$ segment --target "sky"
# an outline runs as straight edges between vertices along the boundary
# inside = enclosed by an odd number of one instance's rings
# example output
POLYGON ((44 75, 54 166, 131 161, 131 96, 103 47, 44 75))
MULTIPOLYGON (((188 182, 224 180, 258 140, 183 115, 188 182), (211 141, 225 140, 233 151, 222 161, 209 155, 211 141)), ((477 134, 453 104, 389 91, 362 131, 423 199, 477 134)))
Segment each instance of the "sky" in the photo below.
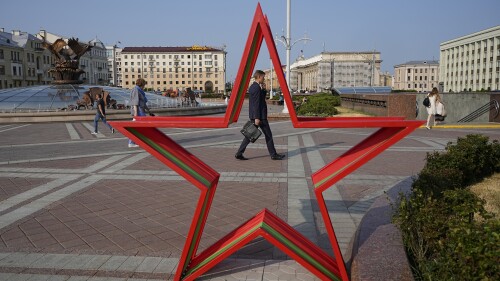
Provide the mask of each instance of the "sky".
MULTIPOLYGON (((227 81, 235 79, 257 3, 261 4, 263 12, 268 16, 272 33, 279 37, 286 32, 286 0, 143 0, 139 1, 121 0, 87 0, 78 2, 55 0, 48 1, 32 0, 1 0, 0 5, 0 27, 6 31, 19 30, 34 34, 41 29, 66 37, 76 37, 84 42, 97 38, 107 45, 117 44, 122 47, 159 46, 181 46, 204 45, 215 47, 227 46, 227 81)), ((291 0, 291 42, 297 42, 292 46, 291 57, 292 62, 300 55, 301 49, 306 59, 324 52, 358 52, 375 50, 381 52, 381 70, 393 73, 395 65, 414 60, 438 60, 440 43, 489 28, 500 25, 500 0, 384 0, 380 1, 368 0, 291 0), (312 41, 296 41, 307 36, 312 41)), ((255 68, 265 69, 270 67, 269 54, 264 42, 255 68)), ((285 47, 278 41, 277 47, 282 65, 286 62, 285 47)))

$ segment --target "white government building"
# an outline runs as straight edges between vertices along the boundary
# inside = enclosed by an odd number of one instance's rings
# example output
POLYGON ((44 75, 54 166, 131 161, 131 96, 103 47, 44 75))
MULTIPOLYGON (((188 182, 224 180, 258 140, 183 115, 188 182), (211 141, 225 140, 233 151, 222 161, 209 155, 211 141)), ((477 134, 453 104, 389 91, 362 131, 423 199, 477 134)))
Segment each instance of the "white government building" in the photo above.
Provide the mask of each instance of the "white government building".
POLYGON ((440 80, 442 83, 443 92, 450 92, 490 90, 500 90, 499 77, 500 79, 500 26, 497 26, 444 42, 440 44, 440 80))

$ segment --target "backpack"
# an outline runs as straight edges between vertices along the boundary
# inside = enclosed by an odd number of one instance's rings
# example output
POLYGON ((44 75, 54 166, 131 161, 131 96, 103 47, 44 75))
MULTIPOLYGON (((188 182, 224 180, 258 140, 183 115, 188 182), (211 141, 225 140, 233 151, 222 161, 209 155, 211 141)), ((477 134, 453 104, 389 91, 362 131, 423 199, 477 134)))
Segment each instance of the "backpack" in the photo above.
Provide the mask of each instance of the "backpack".
POLYGON ((430 107, 430 101, 429 97, 426 97, 423 101, 423 105, 426 107, 430 107))

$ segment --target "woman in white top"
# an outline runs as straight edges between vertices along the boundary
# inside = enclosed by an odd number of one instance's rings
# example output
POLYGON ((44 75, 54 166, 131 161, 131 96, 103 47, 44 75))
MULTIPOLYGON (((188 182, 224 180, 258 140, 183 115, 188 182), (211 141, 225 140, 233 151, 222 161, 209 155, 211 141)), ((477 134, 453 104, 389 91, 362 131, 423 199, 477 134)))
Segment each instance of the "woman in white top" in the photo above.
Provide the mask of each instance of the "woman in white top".
POLYGON ((427 95, 430 101, 430 105, 427 109, 428 115, 426 129, 431 129, 430 123, 432 117, 433 125, 434 126, 436 125, 435 116, 437 113, 437 106, 440 102, 441 100, 439 95, 438 90, 435 86, 429 94, 427 95))

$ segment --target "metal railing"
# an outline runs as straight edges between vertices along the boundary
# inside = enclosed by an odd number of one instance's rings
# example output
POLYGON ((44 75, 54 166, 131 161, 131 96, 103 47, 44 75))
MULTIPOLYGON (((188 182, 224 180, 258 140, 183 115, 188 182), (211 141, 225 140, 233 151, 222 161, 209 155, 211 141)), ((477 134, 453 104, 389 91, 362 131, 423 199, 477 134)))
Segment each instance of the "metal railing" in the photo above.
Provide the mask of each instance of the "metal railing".
POLYGON ((476 119, 482 115, 486 113, 490 112, 490 110, 495 110, 496 112, 493 118, 496 118, 499 114, 500 108, 499 104, 497 100, 493 100, 488 103, 482 106, 473 112, 459 120, 457 122, 461 123, 470 122, 476 119))

